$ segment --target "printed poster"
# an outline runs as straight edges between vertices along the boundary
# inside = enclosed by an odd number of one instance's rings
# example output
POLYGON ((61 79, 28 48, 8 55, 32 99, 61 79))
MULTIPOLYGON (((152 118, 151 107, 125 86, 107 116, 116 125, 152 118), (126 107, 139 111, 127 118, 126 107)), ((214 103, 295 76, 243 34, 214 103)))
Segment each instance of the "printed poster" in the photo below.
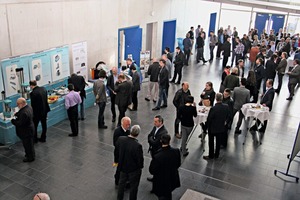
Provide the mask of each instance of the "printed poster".
POLYGON ((87 63, 87 42, 80 42, 72 45, 72 51, 73 69, 73 73, 75 73, 82 76, 87 80, 88 76, 87 63))

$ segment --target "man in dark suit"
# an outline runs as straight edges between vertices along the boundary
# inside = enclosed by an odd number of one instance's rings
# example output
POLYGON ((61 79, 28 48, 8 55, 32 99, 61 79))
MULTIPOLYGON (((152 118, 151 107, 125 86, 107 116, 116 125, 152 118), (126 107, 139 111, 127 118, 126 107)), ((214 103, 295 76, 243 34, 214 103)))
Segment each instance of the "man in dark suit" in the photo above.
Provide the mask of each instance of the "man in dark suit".
MULTIPOLYGON (((222 45, 221 46, 221 48, 223 52, 223 61, 222 65, 224 69, 225 68, 227 64, 228 60, 228 57, 229 59, 231 52, 230 54, 231 50, 230 37, 227 37, 226 42, 225 40, 224 44, 221 44, 219 41, 219 45, 222 45)), ((217 58, 221 58, 218 56, 217 54, 217 58)), ((218 50, 219 48, 219 47, 218 45, 218 50)))
POLYGON ((230 120, 230 111, 228 105, 222 103, 223 96, 220 92, 216 94, 216 99, 217 103, 210 110, 208 116, 207 121, 209 140, 209 155, 207 156, 203 156, 204 159, 208 160, 219 157, 220 148, 221 142, 222 144, 222 139, 224 135, 227 131, 227 127, 230 120), (214 149, 214 137, 216 137, 216 149, 214 149))
POLYGON ((109 77, 108 75, 107 84, 107 89, 108 87, 111 103, 112 120, 112 122, 115 122, 116 118, 115 104, 116 92, 114 90, 115 83, 118 81, 118 71, 117 67, 113 67, 111 71, 111 75, 109 77))
POLYGON ((35 160, 35 152, 33 142, 34 131, 33 115, 33 111, 31 107, 27 105, 26 100, 23 98, 19 98, 17 101, 17 105, 19 109, 19 111, 15 114, 15 118, 11 120, 11 123, 16 126, 16 133, 18 137, 22 140, 23 146, 25 150, 25 159, 23 159, 23 162, 31 162, 35 160))
MULTIPOLYGON (((129 128, 130 130, 131 120, 129 117, 123 117, 121 121, 121 126, 119 126, 115 129, 113 137, 113 144, 115 148, 114 151, 114 162, 113 166, 117 166, 118 156, 119 155, 117 151, 116 145, 117 145, 118 138, 122 136, 128 136, 130 133, 129 128)), ((117 167, 116 172, 114 176, 115 178, 115 184, 118 185, 120 176, 120 170, 119 172, 117 167)))
MULTIPOLYGON (((154 118, 154 126, 151 132, 149 133, 148 138, 149 147, 148 152, 150 152, 152 158, 158 151, 162 147, 161 144, 160 140, 162 135, 168 134, 168 132, 163 123, 164 120, 163 119, 160 115, 156 115, 154 118)), ((147 180, 152 181, 152 178, 147 178, 147 180)))
MULTIPOLYGON (((270 112, 272 110, 272 106, 275 93, 275 91, 273 87, 273 81, 272 79, 268 79, 266 82, 266 87, 267 87, 266 91, 262 96, 260 103, 262 106, 270 108, 269 109, 270 112)), ((261 121, 259 120, 257 120, 257 123, 249 129, 251 130, 249 131, 256 131, 261 123, 261 121)), ((266 129, 268 120, 265 120, 263 125, 262 126, 258 131, 264 133, 266 129)))
POLYGON ((169 86, 168 71, 165 66, 166 65, 166 61, 162 59, 161 58, 159 62, 161 69, 159 75, 158 81, 159 83, 159 98, 156 107, 151 110, 160 110, 161 107, 164 108, 167 107, 167 91, 169 86), (163 105, 161 106, 161 104, 163 100, 163 105))
POLYGON ((47 90, 43 87, 41 87, 37 86, 37 81, 33 80, 29 82, 30 88, 33 90, 30 94, 31 104, 33 111, 33 120, 35 128, 34 137, 34 143, 37 143, 38 141, 42 142, 46 142, 47 122, 47 114, 50 110, 50 108, 48 102, 48 97, 47 90), (38 139, 37 134, 37 130, 39 122, 41 122, 42 127, 42 131, 41 138, 38 139))
POLYGON ((181 164, 181 159, 180 150, 177 148, 171 148, 170 143, 171 138, 169 134, 166 134, 161 137, 162 148, 154 156, 150 164, 149 170, 153 177, 153 192, 159 199, 170 200, 172 199, 172 191, 180 186, 180 179, 179 175, 178 170, 181 164))
POLYGON ((174 74, 172 80, 169 82, 175 83, 177 76, 178 74, 178 79, 176 83, 176 84, 180 84, 181 79, 182 75, 182 70, 185 60, 184 55, 181 50, 180 47, 176 47, 176 54, 175 59, 173 63, 174 63, 174 74))
POLYGON ((259 89, 260 91, 262 80, 263 82, 265 72, 264 71, 264 65, 263 67, 264 62, 262 58, 257 58, 256 60, 256 64, 254 69, 256 81, 256 85, 257 91, 253 98, 253 102, 255 103, 258 101, 259 89))
POLYGON ((137 111, 138 105, 138 97, 137 99, 138 92, 140 89, 140 77, 138 72, 137 71, 135 66, 133 66, 132 68, 131 66, 132 76, 132 86, 133 84, 132 91, 132 100, 133 106, 131 110, 132 111, 137 111))
POLYGON ((83 120, 85 119, 84 104, 84 100, 86 97, 85 86, 88 84, 85 81, 84 77, 80 75, 73 73, 69 79, 68 82, 69 84, 73 84, 74 86, 74 90, 75 92, 79 92, 82 102, 80 104, 80 119, 83 120))
POLYGON ((120 172, 120 178, 119 182, 118 195, 117 200, 123 200, 126 183, 128 180, 130 187, 130 193, 129 198, 132 200, 136 200, 137 198, 138 188, 142 171, 143 166, 144 168, 144 162, 142 145, 136 139, 140 132, 140 125, 134 125, 131 129, 129 136, 121 136, 118 140, 116 146, 118 154, 118 169, 120 172))
POLYGON ((115 102, 118 107, 119 111, 118 126, 122 125, 121 124, 121 120, 125 115, 128 105, 130 105, 132 101, 132 83, 126 80, 125 76, 124 74, 120 74, 118 77, 118 80, 115 85, 116 98, 115 102))
POLYGON ((276 68, 278 79, 278 85, 276 90, 275 91, 276 93, 280 93, 282 85, 283 76, 284 76, 287 65, 288 64, 286 58, 287 60, 287 54, 286 52, 282 52, 281 57, 281 59, 277 67, 276 68))
POLYGON ((296 59, 295 61, 294 59, 294 66, 291 71, 287 72, 287 74, 289 77, 288 87, 290 95, 289 96, 287 99, 288 100, 292 100, 294 95, 295 86, 299 83, 300 83, 300 60, 296 59))

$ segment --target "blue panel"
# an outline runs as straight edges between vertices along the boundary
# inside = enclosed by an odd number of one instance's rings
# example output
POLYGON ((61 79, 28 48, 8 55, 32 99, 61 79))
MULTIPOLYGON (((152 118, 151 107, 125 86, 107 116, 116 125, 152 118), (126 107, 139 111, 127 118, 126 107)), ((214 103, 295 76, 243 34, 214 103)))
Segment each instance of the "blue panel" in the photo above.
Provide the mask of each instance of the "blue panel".
POLYGON ((269 18, 269 14, 263 13, 257 13, 256 16, 255 24, 255 28, 259 30, 258 31, 259 37, 260 35, 263 31, 263 30, 265 27, 266 23, 269 18))
POLYGON ((210 31, 216 32, 215 29, 216 25, 216 21, 217 13, 212 13, 210 14, 210 18, 209 31, 208 29, 207 33, 208 35, 210 31))
POLYGON ((162 49, 162 52, 164 52, 165 47, 169 47, 171 52, 174 52, 175 48, 175 44, 176 30, 176 20, 171 20, 173 21, 168 21, 164 22, 163 29, 162 49))
POLYGON ((285 15, 281 15, 273 14, 272 15, 273 24, 272 29, 276 30, 275 31, 275 33, 277 33, 281 27, 282 29, 284 25, 285 15))
POLYGON ((142 43, 142 29, 138 27, 134 28, 132 28, 124 29, 125 41, 125 54, 124 58, 126 59, 128 56, 128 54, 132 54, 133 58, 137 65, 141 64, 140 63, 140 54, 142 43))

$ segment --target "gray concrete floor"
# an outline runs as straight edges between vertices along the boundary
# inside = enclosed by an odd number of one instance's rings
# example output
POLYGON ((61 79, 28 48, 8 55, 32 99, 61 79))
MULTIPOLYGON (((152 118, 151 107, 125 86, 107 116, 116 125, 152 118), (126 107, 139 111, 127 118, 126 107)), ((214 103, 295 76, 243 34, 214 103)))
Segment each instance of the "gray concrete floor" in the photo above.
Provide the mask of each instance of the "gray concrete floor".
MULTIPOLYGON (((86 110, 86 120, 79 122, 79 136, 75 138, 68 137, 70 130, 69 121, 65 120, 58 124, 49 128, 47 142, 35 145, 36 153, 36 160, 32 163, 22 163, 24 153, 21 143, 14 145, 12 149, 0 149, 0 199, 6 200, 15 199, 29 200, 38 192, 48 192, 53 200, 116 199, 117 193, 114 183, 113 153, 112 138, 115 123, 111 122, 110 104, 106 106, 105 121, 109 128, 105 130, 97 129, 97 107, 93 107, 86 110)), ((287 156, 291 151, 300 118, 299 103, 299 91, 297 91, 294 100, 290 102, 284 99, 288 96, 287 85, 287 77, 285 77, 282 92, 274 97, 274 105, 266 132, 261 145, 257 144, 249 133, 245 146, 243 142, 246 129, 243 122, 243 131, 241 135, 235 136, 232 129, 229 135, 228 146, 226 150, 221 150, 220 158, 213 161, 207 161, 202 159, 203 154, 208 154, 203 149, 208 150, 208 141, 202 144, 198 138, 200 127, 196 130, 188 146, 190 154, 182 160, 182 165, 180 169, 181 187, 173 191, 173 199, 179 199, 188 188, 222 199, 262 199, 299 199, 300 187, 292 179, 281 176, 277 178, 274 174, 274 169, 285 171, 288 163, 287 156)), ((152 184, 145 179, 149 174, 148 169, 151 159, 147 151, 148 147, 147 136, 153 126, 153 116, 160 113, 165 119, 165 125, 173 137, 174 129, 175 110, 172 102, 174 94, 181 86, 171 84, 169 91, 168 107, 159 111, 152 111, 154 103, 144 101, 147 87, 145 82, 139 95, 139 106, 137 112, 127 111, 127 115, 131 117, 133 124, 139 124, 143 130, 138 138, 144 147, 145 163, 139 188, 138 199, 149 200, 157 198, 150 192, 152 184)), ((220 82, 222 60, 216 60, 210 64, 196 64, 192 55, 191 65, 183 68, 183 81, 190 82, 190 89, 197 102, 206 82, 212 81, 217 92, 220 82)), ((291 163, 290 173, 300 177, 300 159, 291 163)), ((172 137, 172 146, 180 147, 180 140, 172 137)), ((277 84, 277 80, 275 80, 275 89, 277 84)), ((235 118, 233 128, 237 120, 235 118)))

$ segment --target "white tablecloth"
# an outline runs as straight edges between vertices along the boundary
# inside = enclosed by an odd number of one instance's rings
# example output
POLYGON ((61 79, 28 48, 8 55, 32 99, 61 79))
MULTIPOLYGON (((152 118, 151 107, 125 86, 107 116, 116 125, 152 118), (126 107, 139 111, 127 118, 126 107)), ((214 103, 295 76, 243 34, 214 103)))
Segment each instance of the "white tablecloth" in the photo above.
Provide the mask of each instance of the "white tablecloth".
POLYGON ((245 117, 251 117, 259 119, 262 122, 269 119, 270 116, 269 109, 268 107, 263 107, 265 106, 260 105, 260 108, 253 108, 258 104, 252 103, 247 103, 242 106, 241 110, 245 117))
POLYGON ((197 117, 194 118, 194 122, 196 126, 197 125, 201 123, 203 123, 207 121, 208 114, 210 109, 210 107, 202 106, 198 106, 197 109, 197 117))

